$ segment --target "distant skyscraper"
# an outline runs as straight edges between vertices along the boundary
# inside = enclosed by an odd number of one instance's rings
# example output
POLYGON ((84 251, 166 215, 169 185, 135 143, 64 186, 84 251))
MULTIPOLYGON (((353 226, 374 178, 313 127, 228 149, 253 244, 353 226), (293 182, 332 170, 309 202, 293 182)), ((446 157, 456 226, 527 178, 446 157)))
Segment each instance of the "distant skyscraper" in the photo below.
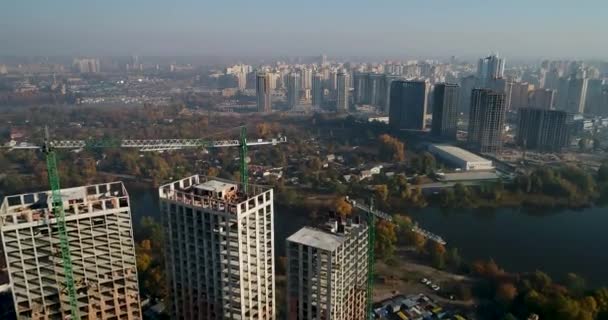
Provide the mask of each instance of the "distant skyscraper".
POLYGON ((287 239, 287 320, 311 320, 315 319, 348 320, 367 320, 366 310, 368 259, 368 238, 367 225, 359 223, 337 221, 332 221, 323 228, 304 227, 287 239))
POLYGON ((81 58, 77 59, 74 59, 73 64, 77 71, 81 73, 96 73, 100 72, 100 63, 99 59, 89 58, 81 58))
POLYGON ((368 90, 367 90, 369 79, 369 73, 362 73, 358 72, 353 75, 354 81, 354 104, 367 104, 369 100, 367 96, 368 90))
POLYGON ((384 78, 384 92, 382 93, 384 96, 384 102, 383 109, 382 111, 387 114, 389 113, 390 105, 390 92, 391 86, 393 81, 398 80, 402 80, 402 77, 398 75, 386 75, 384 78))
POLYGON ((272 112, 271 97, 270 80, 270 75, 266 73, 259 73, 256 77, 256 86, 257 106, 258 112, 272 112))
POLYGON ((521 108, 528 107, 529 97, 530 92, 534 89, 534 86, 528 83, 514 82, 513 84, 510 103, 511 105, 511 109, 514 110, 521 108))
POLYGON ((301 81, 300 85, 302 90, 311 89, 312 87, 312 82, 313 70, 308 68, 303 68, 301 71, 301 81))
POLYGON ((604 97, 606 94, 604 81, 600 79, 589 79, 588 82, 586 98, 585 107, 585 113, 592 115, 602 116, 602 109, 608 108, 608 106, 604 104, 604 97))
POLYGON ((501 153, 503 142, 503 132, 506 115, 505 94, 496 92, 489 89, 474 89, 472 92, 469 118, 468 141, 471 146, 477 151, 485 153, 501 153))
POLYGON ((287 86, 287 104, 289 109, 291 109, 298 105, 300 100, 301 80, 301 76, 297 73, 292 73, 288 75, 287 86))
POLYGON ((458 112, 460 113, 469 114, 471 103, 471 98, 472 90, 476 87, 477 83, 477 78, 472 75, 465 77, 460 79, 460 92, 459 107, 458 112))
POLYGON ((513 81, 503 78, 492 79, 487 81, 485 86, 483 88, 490 89, 498 93, 501 93, 505 95, 505 106, 507 110, 511 110, 512 106, 511 103, 511 99, 513 95, 513 81))
POLYGON ((505 60, 501 58, 497 55, 490 55, 490 56, 480 59, 478 64, 477 77, 479 80, 481 86, 485 86, 488 81, 494 79, 503 78, 505 65, 505 60))
POLYGON ((459 103, 460 87, 456 84, 447 84, 444 83, 435 85, 433 94, 432 133, 434 136, 452 140, 456 140, 457 130, 457 119, 458 115, 457 108, 459 103))
POLYGON ((319 62, 321 66, 324 66, 328 64, 327 55, 323 54, 319 57, 319 62))
POLYGON ((588 83, 588 79, 584 78, 580 79, 578 78, 570 77, 561 79, 559 88, 557 92, 557 109, 571 113, 584 113, 585 111, 586 98, 588 83))
POLYGON ((537 89, 530 92, 529 96, 528 107, 539 109, 551 110, 555 108, 555 99, 556 91, 551 89, 537 89))
POLYGON ((425 127, 425 118, 427 106, 427 84, 423 81, 416 81, 396 80, 391 83, 389 117, 389 124, 392 130, 396 131, 404 129, 407 130, 423 130, 425 127))
POLYGON ((367 93, 366 95, 368 99, 370 105, 379 107, 383 106, 385 99, 384 93, 385 89, 385 75, 381 74, 374 73, 369 75, 369 79, 367 89, 367 93))
POLYGON ((337 75, 337 99, 336 110, 339 112, 347 112, 349 108, 349 74, 343 71, 340 71, 337 75))
POLYGON ((324 91, 322 74, 318 73, 316 73, 313 78, 312 89, 312 105, 317 107, 321 107, 323 104, 324 91))
POLYGON ((527 149, 533 149, 541 151, 546 151, 559 152, 564 147, 569 145, 568 115, 565 111, 548 110, 529 108, 521 108, 518 112, 519 116, 518 127, 518 132, 516 136, 516 144, 527 149))

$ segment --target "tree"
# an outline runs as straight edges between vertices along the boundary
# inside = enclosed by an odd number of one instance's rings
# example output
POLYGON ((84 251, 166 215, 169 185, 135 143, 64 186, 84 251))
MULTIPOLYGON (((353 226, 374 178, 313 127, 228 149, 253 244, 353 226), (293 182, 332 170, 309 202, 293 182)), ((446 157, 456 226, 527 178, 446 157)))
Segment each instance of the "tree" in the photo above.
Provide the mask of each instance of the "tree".
POLYGON ((434 265, 436 268, 441 269, 445 268, 445 259, 446 251, 445 247, 441 244, 434 241, 429 241, 431 242, 426 242, 430 245, 429 246, 428 250, 434 265))
POLYGON ((339 197, 334 200, 334 202, 333 207, 336 213, 337 213, 343 217, 345 217, 349 216, 352 212, 352 206, 347 202, 345 197, 339 197))
POLYGON ((423 252, 425 248, 427 242, 427 238, 420 234, 416 232, 409 230, 407 233, 407 238, 409 243, 415 246, 418 252, 423 252))
POLYGON ((580 151, 584 151, 587 147, 588 141, 589 140, 585 138, 581 138, 580 140, 579 138, 578 146, 580 151))
POLYGON ((386 134, 384 134, 379 137, 379 144, 380 142, 379 151, 379 158, 384 161, 390 161, 401 162, 405 160, 405 149, 404 144, 397 139, 386 134))
POLYGON ((495 299, 499 302, 505 306, 507 306, 512 303, 515 298, 517 295, 517 289, 513 283, 507 282, 508 283, 503 283, 499 284, 496 290, 496 292, 495 299))
POLYGON ((388 188, 387 186, 383 184, 384 185, 377 185, 375 188, 375 194, 377 199, 383 203, 387 203, 386 202, 388 199, 389 193, 388 188))
POLYGON ((376 225, 376 235, 375 250, 376 254, 379 259, 389 259, 394 255, 395 247, 397 241, 396 230, 396 225, 392 223, 385 220, 379 220, 376 225))
POLYGON ((451 247, 447 254, 447 259, 450 264, 454 267, 459 269, 462 265, 462 259, 459 253, 458 249, 453 247, 452 249, 451 247))
POLYGON ((585 279, 578 275, 574 273, 568 273, 566 277, 565 284, 571 294, 575 296, 582 296, 586 288, 586 283, 585 279))

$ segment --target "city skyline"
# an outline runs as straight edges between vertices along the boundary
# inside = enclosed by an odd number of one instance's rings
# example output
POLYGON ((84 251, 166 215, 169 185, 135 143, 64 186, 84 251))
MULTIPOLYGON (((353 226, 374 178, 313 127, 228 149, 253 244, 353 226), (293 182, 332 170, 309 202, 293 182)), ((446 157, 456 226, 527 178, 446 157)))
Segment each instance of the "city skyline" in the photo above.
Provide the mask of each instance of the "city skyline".
POLYGON ((270 0, 253 4, 244 1, 204 4, 188 1, 174 3, 131 1, 125 4, 114 1, 88 4, 64 0, 51 3, 39 3, 35 5, 15 1, 2 5, 0 12, 0 40, 3 44, 0 55, 129 55, 135 52, 144 55, 214 55, 277 56, 312 55, 324 52, 331 56, 478 56, 480 52, 499 52, 507 58, 539 57, 600 58, 608 54, 608 46, 598 41, 602 34, 602 8, 608 9, 608 4, 600 1, 588 1, 582 5, 563 1, 538 1, 531 3, 518 0, 508 6, 476 0, 448 3, 440 1, 386 3, 337 1, 327 4, 316 0, 303 3, 286 3, 270 0), (307 23, 292 24, 295 15, 307 23), (357 17, 366 23, 353 23, 352 17, 357 17), (515 25, 508 21, 518 21, 515 25))

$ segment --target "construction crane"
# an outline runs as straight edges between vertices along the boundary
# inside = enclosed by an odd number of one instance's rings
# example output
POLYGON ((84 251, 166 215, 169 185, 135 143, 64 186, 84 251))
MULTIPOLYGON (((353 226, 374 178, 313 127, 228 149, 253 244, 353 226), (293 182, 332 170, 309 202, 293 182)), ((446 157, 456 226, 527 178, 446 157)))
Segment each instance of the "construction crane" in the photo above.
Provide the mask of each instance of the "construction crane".
POLYGON ((368 229, 368 275, 366 291, 367 293, 367 303, 366 301, 367 308, 366 310, 369 320, 374 320, 372 307, 373 301, 374 272, 375 256, 375 248, 376 226, 376 218, 378 218, 391 222, 393 221, 392 216, 374 208, 374 202, 372 197, 370 200, 370 205, 367 206, 348 197, 346 197, 346 201, 354 207, 367 213, 368 229))
POLYGON ((247 154, 249 146, 274 145, 287 142, 286 136, 268 140, 259 139, 251 142, 247 141, 247 131, 245 126, 240 126, 240 139, 226 140, 184 139, 111 139, 97 140, 93 139, 83 140, 51 140, 47 127, 45 130, 45 143, 41 146, 25 143, 9 145, 9 149, 23 149, 40 150, 45 154, 49 184, 51 189, 51 207, 57 224, 60 243, 60 249, 65 277, 65 286, 69 299, 71 315, 70 319, 80 319, 77 297, 69 245, 59 177, 57 166, 56 150, 76 150, 86 148, 94 149, 101 148, 134 148, 143 151, 162 151, 192 148, 210 148, 239 147, 240 177, 243 193, 248 194, 248 171, 247 164, 249 160, 247 154))

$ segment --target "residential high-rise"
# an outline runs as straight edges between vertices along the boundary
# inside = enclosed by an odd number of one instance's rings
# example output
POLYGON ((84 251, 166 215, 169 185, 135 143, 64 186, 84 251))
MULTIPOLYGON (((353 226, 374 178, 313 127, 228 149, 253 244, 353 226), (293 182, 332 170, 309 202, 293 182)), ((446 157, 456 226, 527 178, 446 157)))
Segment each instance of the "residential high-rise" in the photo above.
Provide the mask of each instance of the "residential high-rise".
POLYGON ((343 222, 333 220, 322 228, 305 227, 301 229, 287 239, 287 320, 311 320, 315 319, 334 320, 364 320, 368 318, 366 314, 368 259, 368 238, 367 225, 350 221, 343 222))
POLYGON ((76 70, 81 73, 96 73, 100 72, 100 63, 99 59, 91 58, 78 58, 73 60, 73 65, 76 70))
POLYGON ((384 94, 385 90, 385 75, 383 74, 373 73, 369 75, 369 79, 367 87, 367 91, 366 95, 369 104, 378 107, 382 107, 385 102, 385 98, 384 94))
POLYGON ((603 114, 601 109, 608 108, 608 106, 604 105, 604 97, 606 94, 604 81, 601 79, 589 79, 588 82, 586 98, 585 107, 585 113, 592 115, 600 116, 603 114))
POLYGON ((568 114, 563 111, 529 108, 521 108, 518 112, 519 116, 518 127, 518 132, 516 136, 516 144, 527 149, 535 149, 541 151, 546 151, 559 152, 564 147, 568 146, 569 142, 568 114))
POLYGON ((384 95, 384 105, 382 106, 383 110, 382 110, 385 114, 389 114, 390 104, 390 92, 391 86, 393 81, 402 79, 402 77, 398 75, 385 75, 384 80, 384 92, 381 93, 384 95))
POLYGON ((490 89, 473 89, 471 99, 471 105, 469 117, 468 142, 473 149, 479 152, 486 153, 501 153, 503 142, 503 133, 506 114, 505 98, 505 94, 496 92, 490 89))
POLYGON ((322 74, 318 73, 316 73, 313 78, 312 89, 312 105, 317 107, 321 107, 323 105, 324 93, 323 79, 322 74))
POLYGON ((160 206, 165 236, 165 254, 172 319, 267 319, 272 320, 276 319, 275 309, 273 207, 273 189, 249 185, 248 192, 244 193, 241 185, 227 181, 195 175, 159 187, 160 206))
POLYGON ((435 85, 433 95, 432 128, 431 132, 433 136, 440 137, 445 139, 456 140, 457 136, 457 122, 458 114, 457 110, 459 102, 460 88, 457 84, 450 84, 443 83, 435 85))
POLYGON ((521 108, 528 107, 529 99, 529 95, 532 90, 534 90, 534 85, 524 82, 525 83, 518 82, 514 82, 512 88, 510 103, 511 105, 511 109, 514 110, 521 108))
POLYGON ((503 78, 505 65, 505 60, 494 54, 487 57, 480 59, 478 63, 477 76, 479 80, 482 87, 485 87, 488 81, 494 79, 503 78))
POLYGON ((471 97, 472 91, 476 86, 478 81, 476 77, 472 75, 465 77, 460 79, 460 93, 459 106, 458 113, 469 114, 469 110, 471 105, 471 97))
POLYGON ((389 125, 393 131, 404 130, 423 130, 425 127, 425 118, 427 106, 427 83, 423 81, 416 81, 396 80, 391 83, 389 117, 389 125))
POLYGON ((258 73, 256 76, 256 86, 257 108, 258 112, 272 112, 271 98, 271 94, 272 90, 270 89, 271 85, 271 78, 269 74, 265 73, 258 73))
POLYGON ((354 79, 354 104, 368 104, 369 100, 367 96, 368 90, 367 90, 369 79, 369 73, 362 73, 358 72, 353 75, 354 79))
POLYGON ((532 91, 531 91, 529 95, 528 106, 532 108, 550 110, 555 109, 555 97, 556 93, 555 90, 549 89, 537 89, 532 91))
POLYGON ((301 76, 300 85, 302 90, 312 89, 312 86, 313 70, 308 68, 303 68, 301 71, 301 76))
POLYGON ((298 105, 300 100, 301 80, 300 74, 296 73, 292 73, 288 75, 287 82, 287 105, 289 109, 292 109, 298 105))
POLYGON ((569 77, 560 79, 560 85, 557 94, 557 109, 571 113, 584 113, 585 111, 586 98, 588 83, 588 79, 582 78, 569 77))
MULTIPOLYGON (((120 181, 65 189, 61 190, 70 255, 80 319, 142 319, 130 207, 128 193, 120 181)), ((5 197, 0 208, 0 232, 2 236, 4 256, 7 266, 17 319, 69 319, 72 315, 66 285, 57 221, 52 209, 52 196, 50 191, 46 191, 5 197)))
POLYGON ((349 108, 349 77, 348 73, 344 72, 345 71, 340 71, 337 75, 337 89, 336 87, 337 95, 337 101, 336 108, 337 112, 347 112, 349 108))

